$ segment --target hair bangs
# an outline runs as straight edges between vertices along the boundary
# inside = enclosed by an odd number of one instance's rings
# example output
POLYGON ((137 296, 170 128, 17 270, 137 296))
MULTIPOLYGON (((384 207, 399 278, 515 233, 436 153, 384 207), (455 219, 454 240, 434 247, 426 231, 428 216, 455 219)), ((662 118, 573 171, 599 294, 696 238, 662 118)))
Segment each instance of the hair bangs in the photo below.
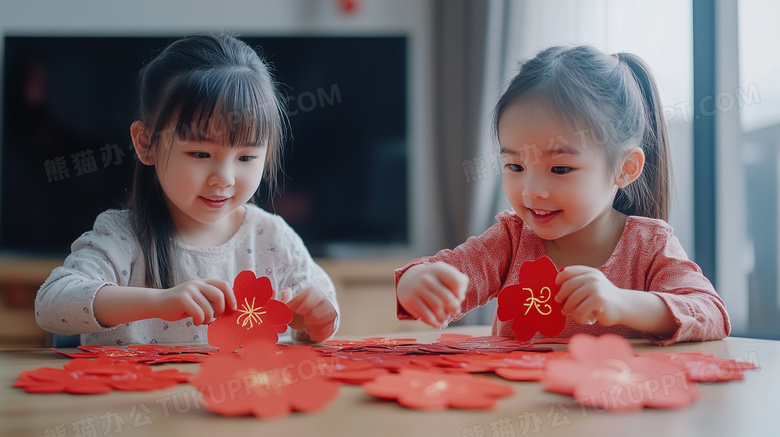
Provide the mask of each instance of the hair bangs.
POLYGON ((173 87, 167 106, 170 115, 165 122, 166 126, 171 126, 178 142, 187 141, 209 141, 232 147, 255 146, 262 147, 279 140, 280 116, 277 110, 273 91, 265 88, 256 78, 256 73, 246 68, 223 68, 216 70, 196 70, 179 80, 173 87))

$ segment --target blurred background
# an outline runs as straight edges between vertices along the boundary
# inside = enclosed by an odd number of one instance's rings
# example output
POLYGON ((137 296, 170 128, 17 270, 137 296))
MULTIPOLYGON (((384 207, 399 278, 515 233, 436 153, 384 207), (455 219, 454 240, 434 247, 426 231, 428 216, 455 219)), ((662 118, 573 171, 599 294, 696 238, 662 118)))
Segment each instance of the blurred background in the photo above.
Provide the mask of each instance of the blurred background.
MULTIPOLYGON (((520 61, 553 44, 590 44, 607 53, 633 52, 646 60, 656 75, 670 133, 675 176, 675 194, 670 222, 688 255, 700 265, 727 304, 735 335, 780 339, 779 240, 780 90, 778 57, 780 5, 770 0, 671 1, 569 0, 229 0, 106 1, 0 0, 0 345, 41 345, 51 339, 36 326, 31 307, 37 288, 69 252, 69 243, 91 226, 96 214, 108 208, 122 208, 134 160, 128 129, 136 114, 135 80, 138 70, 174 37, 206 31, 231 31, 258 49, 272 66, 287 101, 292 136, 285 147, 282 190, 273 197, 263 192, 261 205, 288 220, 338 286, 343 314, 341 334, 366 335, 427 328, 420 323, 395 321, 394 270, 413 258, 456 245, 490 227, 496 213, 509 207, 503 195, 496 145, 489 128, 492 107, 520 61)), ((491 323, 493 305, 468 314, 462 323, 491 323)))

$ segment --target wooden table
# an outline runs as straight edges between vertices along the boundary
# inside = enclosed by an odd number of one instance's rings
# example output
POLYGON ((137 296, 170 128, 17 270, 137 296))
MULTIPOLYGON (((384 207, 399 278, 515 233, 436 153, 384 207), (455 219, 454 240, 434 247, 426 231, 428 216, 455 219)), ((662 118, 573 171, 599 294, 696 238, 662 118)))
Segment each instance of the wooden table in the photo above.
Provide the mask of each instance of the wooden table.
MULTIPOLYGON (((338 398, 320 413, 310 414, 295 413, 285 419, 261 420, 251 417, 232 418, 215 415, 198 407, 192 385, 182 384, 169 390, 150 392, 116 392, 100 395, 30 394, 11 386, 21 371, 46 366, 61 367, 68 359, 46 349, 0 350, 0 436, 102 436, 106 435, 219 436, 261 435, 266 436, 502 436, 654 436, 780 436, 780 414, 776 409, 780 396, 780 342, 740 338, 728 338, 722 341, 681 344, 660 348, 641 341, 634 343, 637 352, 658 351, 672 352, 699 351, 756 363, 762 369, 747 372, 743 381, 699 385, 704 395, 690 407, 680 410, 648 410, 626 413, 609 413, 581 407, 569 397, 547 392, 536 382, 511 382, 516 392, 513 396, 500 400, 495 410, 479 411, 449 410, 442 412, 425 412, 403 408, 393 402, 377 400, 363 393, 361 387, 344 385, 338 398)), ((391 337, 415 337, 422 342, 432 342, 443 332, 489 335, 490 327, 477 326, 386 336, 391 337)), ((191 372, 197 371, 197 364, 167 364, 156 368, 174 367, 191 372)))

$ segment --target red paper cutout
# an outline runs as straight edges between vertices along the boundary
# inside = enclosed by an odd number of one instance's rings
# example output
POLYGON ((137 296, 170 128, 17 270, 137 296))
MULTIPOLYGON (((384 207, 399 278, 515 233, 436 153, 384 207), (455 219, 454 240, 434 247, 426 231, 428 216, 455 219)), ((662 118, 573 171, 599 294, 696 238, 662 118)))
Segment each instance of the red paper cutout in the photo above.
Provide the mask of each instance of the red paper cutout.
POLYGON ((31 393, 52 393, 63 392, 75 394, 93 394, 106 393, 113 390, 134 391, 147 391, 168 388, 189 380, 190 374, 173 369, 169 369, 153 372, 150 366, 136 363, 116 363, 106 356, 94 360, 77 358, 65 364, 63 369, 45 367, 33 370, 23 371, 20 375, 14 387, 22 388, 31 393))
POLYGON ((526 342, 521 342, 516 339, 500 336, 489 336, 473 337, 469 335, 455 334, 446 334, 439 337, 436 342, 442 345, 446 345, 446 348, 432 348, 429 346, 425 346, 425 351, 440 352, 446 352, 450 349, 454 349, 457 352, 467 351, 476 352, 500 352, 523 351, 536 351, 541 352, 554 350, 554 347, 544 347, 536 346, 536 342, 530 345, 526 342))
POLYGON ((197 363, 202 362, 206 355, 215 352, 219 349, 209 346, 174 346, 153 344, 151 345, 128 345, 126 349, 110 346, 91 345, 77 346, 82 352, 69 353, 53 348, 49 349, 71 358, 95 358, 104 357, 108 358, 113 362, 132 362, 149 364, 170 363, 197 363))
POLYGON ((500 353, 452 355, 444 357, 445 363, 440 366, 446 371, 452 371, 447 366, 446 362, 457 363, 459 371, 479 372, 493 372, 505 379, 512 380, 540 380, 543 373, 545 363, 553 359, 568 356, 568 352, 544 352, 513 351, 506 353, 500 353))
POLYGON ((133 344, 127 346, 127 350, 152 354, 178 354, 187 353, 210 354, 218 351, 218 348, 206 345, 177 345, 175 346, 171 345, 149 344, 133 344))
POLYGON ((686 369, 666 359, 643 355, 638 356, 634 355, 630 344, 625 338, 612 334, 596 337, 584 334, 578 334, 572 338, 569 344, 570 358, 554 360, 547 363, 542 383, 549 390, 571 395, 579 404, 615 411, 627 411, 641 409, 645 407, 658 408, 677 408, 689 405, 700 396, 700 392, 688 378, 686 369))
POLYGON ((448 408, 475 409, 487 409, 495 407, 496 399, 511 395, 514 391, 511 386, 483 377, 466 374, 450 374, 408 369, 402 369, 398 375, 392 375, 380 376, 370 382, 363 385, 364 391, 369 394, 381 398, 394 399, 400 404, 409 408, 432 410, 440 410, 448 408))
POLYGON ((351 369, 339 371, 335 373, 327 375, 327 378, 334 381, 346 384, 359 385, 369 382, 380 376, 390 375, 390 371, 383 368, 370 367, 365 369, 351 369))
POLYGON ((406 338, 386 339, 383 337, 370 337, 359 341, 343 340, 328 340, 323 344, 330 346, 338 346, 343 349, 350 348, 381 347, 392 347, 402 345, 417 344, 417 340, 413 338, 406 338))
POLYGON ((562 307, 560 303, 555 302, 555 297, 561 287, 554 283, 558 271, 550 258, 546 256, 533 261, 524 262, 520 267, 518 284, 505 287, 499 292, 498 301, 497 316, 499 320, 504 321, 512 320, 512 330, 517 340, 522 341, 530 341, 537 332, 548 337, 554 337, 561 333, 565 327, 566 318, 561 311, 562 307))
POLYGON ((286 331, 287 325, 292 319, 292 313, 286 304, 272 298, 274 294, 270 279, 264 276, 256 279, 253 272, 247 270, 239 273, 235 279, 233 289, 238 305, 238 309, 234 310, 227 308, 221 316, 208 326, 208 342, 222 351, 231 352, 250 342, 259 341, 274 344, 278 341, 278 334, 286 331))
POLYGON ((669 353, 658 352, 649 354, 649 356, 668 360, 681 366, 687 370, 689 380, 699 382, 720 382, 744 379, 744 375, 743 370, 754 370, 759 367, 755 364, 716 357, 710 354, 704 354, 699 352, 681 353, 669 353))
POLYGON ((582 405, 611 410, 635 410, 643 408, 677 408, 687 406, 700 396, 694 381, 713 382, 744 379, 743 371, 759 368, 756 364, 720 358, 699 352, 635 354, 625 338, 609 334, 597 338, 582 334, 572 337, 568 352, 540 352, 538 346, 499 336, 476 337, 459 334, 444 334, 434 344, 419 344, 413 339, 371 337, 358 341, 331 341, 329 346, 293 346, 273 345, 261 339, 244 344, 242 354, 217 354, 209 356, 216 349, 205 346, 130 345, 126 348, 103 346, 82 346, 77 353, 57 352, 70 356, 100 357, 96 359, 75 358, 62 369, 44 368, 22 372, 13 386, 34 393, 64 392, 78 394, 106 393, 112 390, 158 390, 191 380, 202 394, 205 408, 219 414, 276 417, 295 411, 308 412, 324 408, 337 394, 339 384, 363 384, 366 392, 378 397, 393 399, 407 407, 433 410, 448 408, 492 408, 499 398, 513 393, 511 387, 469 373, 492 372, 505 379, 517 381, 541 381, 548 390, 572 396, 582 405), (152 372, 151 367, 136 361, 159 362, 187 359, 191 356, 205 362, 197 376, 171 369, 152 372))
POLYGON ((201 366, 200 372, 190 380, 203 395, 204 407, 210 411, 223 415, 234 416, 253 415, 257 417, 278 417, 288 415, 293 411, 310 412, 322 409, 338 395, 339 384, 323 377, 324 369, 321 356, 308 347, 295 347, 281 348, 263 341, 257 341, 244 346, 243 354, 218 354, 210 356, 201 366))

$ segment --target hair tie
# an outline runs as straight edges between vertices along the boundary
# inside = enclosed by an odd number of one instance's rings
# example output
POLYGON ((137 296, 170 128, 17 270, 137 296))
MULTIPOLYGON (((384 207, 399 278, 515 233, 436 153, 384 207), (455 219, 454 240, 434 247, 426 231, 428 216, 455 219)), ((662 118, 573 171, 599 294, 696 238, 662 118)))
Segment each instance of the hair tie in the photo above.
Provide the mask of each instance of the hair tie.
POLYGON ((612 55, 611 53, 611 57, 612 57, 619 60, 619 57, 617 53, 613 53, 612 55))

